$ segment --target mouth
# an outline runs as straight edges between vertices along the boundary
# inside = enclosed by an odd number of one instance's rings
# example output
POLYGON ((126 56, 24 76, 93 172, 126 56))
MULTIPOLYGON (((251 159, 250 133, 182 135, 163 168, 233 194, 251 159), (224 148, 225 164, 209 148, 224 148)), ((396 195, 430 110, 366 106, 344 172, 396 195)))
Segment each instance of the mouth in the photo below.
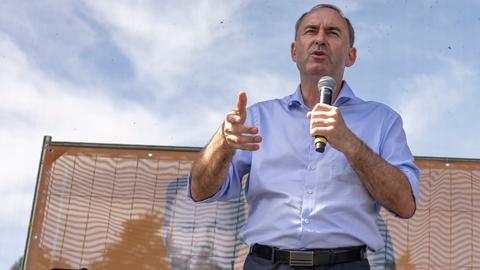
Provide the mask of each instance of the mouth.
POLYGON ((329 50, 326 46, 318 45, 313 45, 308 50, 310 55, 314 58, 328 58, 329 56, 329 50))
POLYGON ((320 59, 328 58, 328 54, 324 51, 322 50, 317 50, 313 51, 309 54, 314 58, 322 58, 320 59))
POLYGON ((316 50, 311 53, 313 55, 319 56, 323 56, 327 55, 324 51, 316 50))

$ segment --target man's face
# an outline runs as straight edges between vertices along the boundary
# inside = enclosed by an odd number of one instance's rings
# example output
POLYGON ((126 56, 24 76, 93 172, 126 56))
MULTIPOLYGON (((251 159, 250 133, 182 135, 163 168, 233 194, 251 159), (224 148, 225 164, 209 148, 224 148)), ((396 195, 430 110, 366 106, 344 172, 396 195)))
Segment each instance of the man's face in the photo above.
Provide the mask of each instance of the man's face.
POLYGON ((356 52, 354 48, 350 48, 348 27, 344 18, 334 10, 329 8, 320 8, 311 12, 304 17, 299 26, 295 40, 292 44, 291 50, 292 58, 295 62, 302 76, 312 76, 316 78, 327 75, 337 78, 341 78, 345 66, 349 67, 355 62, 356 52))

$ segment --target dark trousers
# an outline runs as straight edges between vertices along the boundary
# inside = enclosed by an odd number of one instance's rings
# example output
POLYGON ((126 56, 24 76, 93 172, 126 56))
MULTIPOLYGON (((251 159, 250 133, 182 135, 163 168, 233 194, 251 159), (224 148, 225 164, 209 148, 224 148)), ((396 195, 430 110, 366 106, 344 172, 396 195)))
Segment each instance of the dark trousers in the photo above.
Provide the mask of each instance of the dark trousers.
POLYGON ((286 264, 277 263, 273 263, 269 260, 261 258, 250 253, 246 258, 243 269, 246 270, 370 270, 370 268, 368 260, 362 260, 346 263, 339 264, 328 266, 302 267, 296 267, 290 266, 286 264))

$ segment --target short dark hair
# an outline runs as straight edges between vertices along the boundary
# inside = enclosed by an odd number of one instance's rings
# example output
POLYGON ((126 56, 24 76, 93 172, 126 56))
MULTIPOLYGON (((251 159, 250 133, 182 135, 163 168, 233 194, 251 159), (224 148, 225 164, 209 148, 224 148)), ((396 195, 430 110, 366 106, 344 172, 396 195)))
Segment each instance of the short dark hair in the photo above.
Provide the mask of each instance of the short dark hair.
POLYGON ((355 38, 355 35, 353 26, 350 21, 343 13, 340 8, 330 4, 318 4, 310 9, 310 10, 302 14, 295 24, 295 39, 297 36, 300 24, 306 15, 307 15, 313 11, 320 8, 329 8, 334 10, 342 16, 345 20, 347 24, 349 35, 349 39, 350 47, 353 47, 355 38))

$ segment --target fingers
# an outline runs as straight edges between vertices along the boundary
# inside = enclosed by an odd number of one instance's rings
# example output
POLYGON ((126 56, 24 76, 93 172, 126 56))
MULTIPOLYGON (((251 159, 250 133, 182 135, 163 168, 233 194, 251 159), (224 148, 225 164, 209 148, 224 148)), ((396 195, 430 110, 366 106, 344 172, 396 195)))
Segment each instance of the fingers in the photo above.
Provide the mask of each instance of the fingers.
POLYGON ((246 110, 247 100, 247 96, 245 92, 241 91, 242 92, 239 92, 237 99, 237 105, 235 109, 234 110, 235 113, 236 111, 241 120, 245 121, 246 117, 246 110))
POLYGON ((332 106, 324 104, 317 104, 312 111, 307 114, 307 116, 310 120, 310 134, 313 136, 323 136, 327 138, 329 143, 333 147, 337 149, 345 149, 345 144, 349 142, 352 139, 351 132, 345 123, 343 119, 342 114, 339 108, 332 106))
POLYGON ((315 119, 311 119, 310 126, 310 128, 323 127, 335 126, 337 121, 333 118, 313 118, 315 119))
POLYGON ((316 104, 312 111, 307 113, 307 118, 310 119, 310 132, 312 136, 327 136, 336 128, 338 119, 340 113, 338 108, 327 104, 322 104, 318 103, 320 104, 316 104))
POLYGON ((311 111, 307 113, 307 118, 311 120, 312 116, 319 117, 330 117, 334 116, 339 113, 339 109, 336 107, 326 104, 321 104, 319 103, 315 105, 315 106, 311 111))
POLYGON ((258 128, 251 126, 246 126, 244 125, 247 115, 246 107, 247 103, 247 96, 245 92, 241 91, 238 95, 236 107, 230 112, 226 115, 224 124, 223 129, 223 135, 225 139, 229 146, 235 149, 247 150, 252 151, 258 150, 260 146, 259 144, 262 140, 262 136, 256 135, 258 132, 258 128))
POLYGON ((242 135, 226 134, 225 137, 228 143, 234 146, 239 147, 247 146, 260 143, 262 140, 261 136, 248 136, 242 135))
POLYGON ((329 131, 334 128, 337 124, 337 119, 336 115, 329 112, 310 112, 306 115, 310 120, 310 132, 312 136, 317 135, 321 135, 326 136, 321 132, 325 132, 329 131))
POLYGON ((235 111, 230 111, 226 116, 226 121, 232 124, 243 124, 246 118, 247 117, 241 117, 239 113, 235 111))
POLYGON ((261 148, 259 144, 238 144, 232 143, 230 144, 234 149, 238 149, 248 151, 255 151, 261 148))
POLYGON ((232 126, 226 126, 224 129, 224 137, 226 141, 232 148, 237 149, 254 151, 259 149, 260 145, 258 144, 262 141, 262 137, 254 134, 258 134, 258 130, 256 127, 252 127, 240 125, 234 125, 232 126), (251 135, 243 135, 245 134, 253 134, 251 135))
POLYGON ((310 128, 310 134, 313 136, 323 136, 328 138, 332 131, 334 131, 335 127, 333 126, 325 126, 323 127, 316 127, 310 128))
POLYGON ((336 125, 336 120, 333 118, 312 118, 310 122, 310 132, 312 136, 323 135, 321 136, 326 136, 328 135, 330 131, 334 129, 336 125))
POLYGON ((317 103, 314 107, 312 111, 328 111, 336 108, 338 107, 334 107, 336 106, 321 103, 317 103))
POLYGON ((251 134, 253 135, 258 133, 258 128, 251 126, 246 126, 238 124, 234 125, 226 125, 224 129, 224 132, 228 134, 233 134, 237 135, 246 134, 251 134))

